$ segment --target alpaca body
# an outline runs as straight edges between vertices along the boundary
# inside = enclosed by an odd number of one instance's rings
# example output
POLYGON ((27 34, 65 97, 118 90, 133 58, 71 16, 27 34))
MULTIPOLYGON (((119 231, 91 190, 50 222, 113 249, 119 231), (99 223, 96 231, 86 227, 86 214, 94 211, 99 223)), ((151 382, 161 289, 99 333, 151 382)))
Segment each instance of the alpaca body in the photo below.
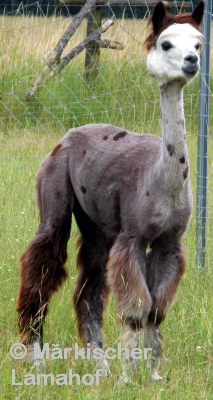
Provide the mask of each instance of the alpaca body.
MULTIPOLYGON (((181 236, 185 230, 190 216, 192 205, 192 198, 189 177, 181 176, 182 184, 175 193, 169 194, 167 179, 164 183, 161 176, 165 174, 162 165, 162 139, 151 135, 139 135, 114 126, 101 124, 95 124, 72 129, 67 133, 58 146, 58 151, 48 155, 41 168, 45 170, 49 180, 49 171, 56 163, 59 167, 54 174, 54 180, 57 175, 60 182, 63 171, 59 170, 64 168, 65 163, 69 163, 69 175, 75 195, 81 207, 93 222, 99 226, 107 237, 113 239, 121 232, 127 231, 130 236, 134 236, 139 238, 148 245, 158 236, 166 231, 172 234, 173 230, 181 236)), ((44 191, 47 184, 44 175, 44 191)), ((178 159, 178 167, 182 165, 178 159)), ((169 158, 176 157, 169 154, 169 158)), ((70 185, 69 180, 66 185, 70 185)))
MULTIPOLYGON (((162 138, 151 135, 139 135, 111 125, 93 124, 69 130, 62 140, 46 158, 40 168, 37 178, 37 197, 40 214, 40 224, 35 236, 21 257, 21 283, 18 300, 19 328, 24 343, 32 344, 39 341, 42 346, 43 326, 52 294, 59 288, 67 277, 67 272, 64 266, 67 258, 67 243, 69 239, 73 213, 81 234, 77 259, 78 275, 73 297, 79 334, 85 345, 90 342, 91 349, 102 346, 101 331, 104 311, 110 290, 116 295, 119 317, 126 327, 123 337, 124 346, 132 349, 140 346, 142 340, 145 347, 153 349, 149 362, 150 377, 155 380, 161 379, 158 373, 162 352, 162 339, 159 327, 174 301, 178 286, 186 268, 186 261, 181 239, 189 220, 192 208, 192 197, 189 176, 189 166, 183 106, 183 86, 194 78, 199 70, 199 48, 202 44, 203 38, 199 30, 204 10, 204 2, 199 3, 193 13, 174 17, 166 13, 162 2, 156 5, 152 18, 153 31, 146 41, 148 52, 147 65, 150 73, 158 80, 161 96, 161 110, 162 138)), ((104 373, 108 372, 108 362, 103 358, 98 365, 104 373)), ((129 359, 134 370, 135 360, 129 359)), ((126 369, 122 380, 127 381, 126 369)))

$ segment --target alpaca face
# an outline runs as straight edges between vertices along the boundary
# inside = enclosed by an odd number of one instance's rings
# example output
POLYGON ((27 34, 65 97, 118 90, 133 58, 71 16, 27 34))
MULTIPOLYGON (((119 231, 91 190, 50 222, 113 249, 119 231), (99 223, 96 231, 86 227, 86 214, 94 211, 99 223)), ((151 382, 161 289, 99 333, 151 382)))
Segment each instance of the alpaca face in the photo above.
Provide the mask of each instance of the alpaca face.
POLYGON ((185 84, 193 79, 197 74, 200 68, 200 60, 199 53, 203 43, 203 35, 189 23, 183 24, 174 23, 161 33, 158 38, 155 46, 150 49, 147 59, 147 67, 150 74, 155 77, 160 84, 166 84, 175 80, 181 80, 185 84))

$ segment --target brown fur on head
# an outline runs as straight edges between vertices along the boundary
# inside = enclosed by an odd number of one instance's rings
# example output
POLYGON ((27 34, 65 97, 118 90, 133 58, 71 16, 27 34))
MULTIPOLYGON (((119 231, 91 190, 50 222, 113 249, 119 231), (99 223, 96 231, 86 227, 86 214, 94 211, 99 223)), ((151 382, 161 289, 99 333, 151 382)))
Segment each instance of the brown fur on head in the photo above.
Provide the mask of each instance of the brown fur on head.
POLYGON ((152 24, 153 29, 151 33, 144 42, 148 51, 153 47, 155 47, 158 38, 161 33, 166 29, 173 24, 185 24, 187 23, 192 25, 196 30, 200 31, 199 25, 201 23, 204 11, 205 3, 202 1, 198 4, 193 13, 180 14, 176 16, 166 13, 165 7, 161 1, 155 6, 152 16, 149 18, 148 25, 152 24))

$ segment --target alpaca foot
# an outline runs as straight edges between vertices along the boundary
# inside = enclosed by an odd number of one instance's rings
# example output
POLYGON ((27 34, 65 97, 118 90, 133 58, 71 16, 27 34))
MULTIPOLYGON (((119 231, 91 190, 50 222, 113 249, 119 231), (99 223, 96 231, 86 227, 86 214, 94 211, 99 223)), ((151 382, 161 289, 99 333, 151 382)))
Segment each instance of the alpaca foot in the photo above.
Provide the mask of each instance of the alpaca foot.
POLYGON ((118 381, 118 385, 120 386, 124 384, 128 384, 133 382, 133 378, 135 370, 136 369, 132 367, 131 363, 127 362, 124 362, 122 366, 121 375, 119 377, 118 381))
POLYGON ((129 377, 126 375, 121 375, 118 380, 118 386, 122 386, 124 384, 128 384, 130 381, 129 377))
POLYGON ((41 338, 37 335, 36 336, 33 343, 28 345, 28 353, 29 353, 32 364, 32 366, 38 368, 45 364, 45 362, 41 356, 42 348, 42 342, 41 338))
POLYGON ((163 380, 163 379, 156 371, 151 373, 149 379, 151 380, 149 381, 155 382, 159 382, 163 380))
POLYGON ((105 357, 102 358, 104 359, 95 362, 96 369, 98 369, 102 371, 101 374, 101 376, 109 376, 111 375, 110 371, 109 364, 105 357))
POLYGON ((103 350, 95 343, 91 342, 90 345, 91 353, 91 357, 95 365, 96 369, 96 370, 100 370, 102 371, 101 376, 108 376, 110 375, 110 371, 109 364, 106 358, 103 350), (96 349, 98 349, 98 357, 97 354, 96 349))

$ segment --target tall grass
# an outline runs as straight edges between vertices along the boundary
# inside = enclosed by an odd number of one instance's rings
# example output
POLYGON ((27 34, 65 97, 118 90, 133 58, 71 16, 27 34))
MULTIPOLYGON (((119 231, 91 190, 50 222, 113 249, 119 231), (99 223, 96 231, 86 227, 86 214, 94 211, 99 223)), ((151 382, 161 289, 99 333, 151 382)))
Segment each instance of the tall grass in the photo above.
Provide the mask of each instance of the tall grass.
MULTIPOLYGON (((68 128, 90 122, 105 122, 119 125, 138 132, 151 132, 160 136, 160 122, 159 95, 157 85, 147 74, 145 62, 145 53, 141 45, 147 32, 143 21, 120 21, 104 36, 125 42, 125 51, 103 50, 101 56, 100 73, 95 86, 89 89, 84 80, 84 53, 77 57, 62 73, 38 91, 29 104, 25 100, 26 92, 39 74, 44 65, 43 56, 53 48, 70 21, 63 18, 22 17, 12 18, 2 16, 0 72, 1 85, 0 120, 1 204, 0 211, 1 231, 0 250, 1 258, 0 273, 1 277, 0 340, 1 355, 0 359, 1 387, 0 399, 86 399, 110 400, 115 399, 130 400, 137 399, 191 399, 213 399, 213 374, 212 323, 213 319, 212 296, 213 268, 212 249, 213 227, 213 202, 210 194, 213 186, 212 158, 213 146, 212 135, 209 141, 209 186, 206 266, 204 272, 197 271, 195 264, 196 250, 196 219, 194 210, 184 242, 187 254, 188 270, 181 284, 177 301, 162 327, 165 345, 166 359, 162 364, 163 383, 151 384, 146 383, 143 363, 139 363, 134 381, 126 386, 119 386, 118 381, 121 365, 120 360, 111 361, 111 377, 102 379, 99 385, 43 386, 11 385, 11 370, 16 368, 17 382, 21 382, 25 374, 30 373, 31 367, 27 360, 21 361, 13 360, 9 353, 10 346, 18 341, 15 306, 19 282, 19 255, 25 248, 38 226, 38 215, 34 193, 36 171, 44 157, 57 143, 68 128)), ((76 254, 75 243, 77 235, 77 228, 74 220, 72 234, 69 244, 69 259, 67 263, 70 278, 53 298, 45 326, 45 343, 58 344, 62 347, 72 347, 74 343, 79 343, 71 297, 76 276, 76 254)), ((198 102, 198 79, 185 90, 185 110, 187 126, 187 141, 190 153, 191 175, 194 198, 196 194, 197 125, 198 102)), ((105 346, 115 348, 120 339, 120 327, 114 300, 111 296, 105 315, 103 334, 105 346)), ((69 368, 81 375, 94 373, 93 366, 87 361, 75 360, 72 356, 67 360, 46 360, 46 371, 53 374, 66 373, 69 368)), ((86 27, 84 23, 72 39, 72 47, 84 37, 86 27)))

